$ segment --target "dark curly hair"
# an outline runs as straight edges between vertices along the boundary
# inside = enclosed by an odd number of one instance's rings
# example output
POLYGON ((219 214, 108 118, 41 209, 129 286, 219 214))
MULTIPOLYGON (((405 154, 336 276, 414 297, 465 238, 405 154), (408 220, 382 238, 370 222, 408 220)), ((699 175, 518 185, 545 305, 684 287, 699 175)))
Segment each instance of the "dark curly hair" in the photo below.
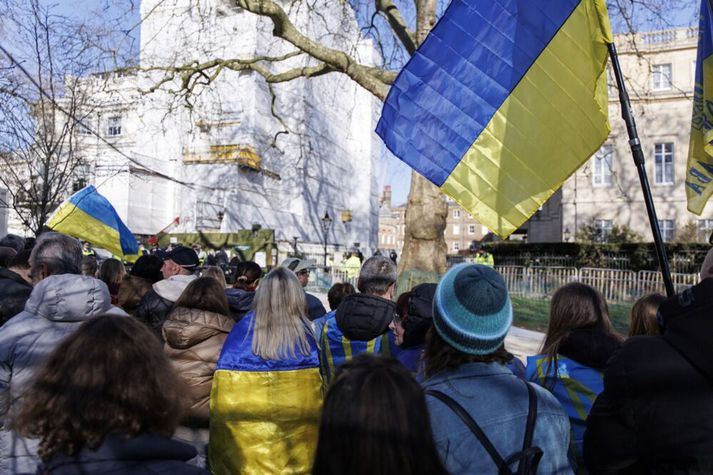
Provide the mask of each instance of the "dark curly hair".
POLYGON ((31 384, 23 396, 19 408, 11 417, 11 428, 21 435, 40 439, 39 456, 46 462, 59 451, 73 456, 83 447, 96 449, 108 433, 117 433, 129 437, 148 432, 171 436, 185 408, 184 392, 180 382, 155 335, 143 324, 134 318, 105 315, 87 320, 71 335, 62 341, 37 370, 31 384))

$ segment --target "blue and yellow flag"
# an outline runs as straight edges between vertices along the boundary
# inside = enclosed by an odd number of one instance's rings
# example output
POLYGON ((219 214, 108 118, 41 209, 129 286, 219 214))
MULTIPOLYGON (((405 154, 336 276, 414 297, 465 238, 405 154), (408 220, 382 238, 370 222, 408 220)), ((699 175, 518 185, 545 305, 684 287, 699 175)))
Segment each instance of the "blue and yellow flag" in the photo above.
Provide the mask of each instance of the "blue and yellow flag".
POLYGON ((698 215, 702 212, 713 191, 713 39, 713 15, 710 0, 703 0, 701 4, 699 36, 695 79, 694 98, 686 182, 686 189, 688 205, 688 210, 698 215))
POLYGON ((453 0, 441 19, 396 79, 385 102, 377 132, 395 155, 442 189, 482 223, 501 237, 507 237, 529 218, 600 146, 609 134, 606 65, 612 36, 604 0, 453 0))
POLYGON ((99 193, 94 186, 90 185, 74 194, 60 206, 47 223, 48 227, 56 231, 90 242, 94 246, 105 249, 115 255, 130 260, 135 260, 138 256, 138 241, 120 218, 109 201, 99 193))

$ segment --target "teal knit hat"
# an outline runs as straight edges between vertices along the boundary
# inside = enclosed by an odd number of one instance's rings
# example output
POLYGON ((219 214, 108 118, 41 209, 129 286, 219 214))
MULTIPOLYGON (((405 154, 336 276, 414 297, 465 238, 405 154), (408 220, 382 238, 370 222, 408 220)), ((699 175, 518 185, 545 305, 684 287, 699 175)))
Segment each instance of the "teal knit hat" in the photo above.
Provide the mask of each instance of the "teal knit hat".
POLYGON ((450 345, 463 353, 475 355, 486 355, 494 352, 501 346, 512 323, 512 306, 504 280, 498 272, 488 266, 466 263, 452 267, 439 282, 434 299, 434 325, 440 336, 450 345))

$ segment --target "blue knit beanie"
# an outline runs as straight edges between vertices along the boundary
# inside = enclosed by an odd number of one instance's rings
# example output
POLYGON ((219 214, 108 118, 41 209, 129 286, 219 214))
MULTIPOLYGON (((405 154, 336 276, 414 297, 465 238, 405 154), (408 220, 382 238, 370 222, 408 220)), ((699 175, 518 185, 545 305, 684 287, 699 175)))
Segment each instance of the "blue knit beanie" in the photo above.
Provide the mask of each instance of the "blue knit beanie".
POLYGON ((501 346, 512 323, 512 306, 504 280, 498 272, 488 266, 466 263, 452 267, 439 282, 434 299, 434 325, 440 336, 450 345, 463 353, 475 355, 486 355, 494 352, 501 346))

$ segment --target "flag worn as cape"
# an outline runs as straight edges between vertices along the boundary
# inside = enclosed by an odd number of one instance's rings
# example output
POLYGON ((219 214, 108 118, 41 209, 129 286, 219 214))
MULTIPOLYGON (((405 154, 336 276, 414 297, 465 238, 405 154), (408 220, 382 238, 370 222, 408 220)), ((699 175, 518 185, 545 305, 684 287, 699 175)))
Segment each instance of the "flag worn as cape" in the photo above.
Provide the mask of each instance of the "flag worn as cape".
POLYGON ((713 18, 713 13, 710 0, 702 0, 701 4, 698 48, 696 66, 693 109, 686 180, 686 189, 688 208, 690 212, 700 215, 713 192, 713 18))
POLYGON ((441 19, 396 79, 386 99, 376 131, 395 155, 442 189, 479 221, 501 237, 506 237, 522 224, 598 149, 609 134, 607 76, 608 43, 613 40, 604 0, 453 0, 441 19))
POLYGON ((88 242, 97 247, 105 249, 115 255, 134 261, 138 253, 138 242, 126 225, 122 221, 109 201, 98 192, 94 186, 90 185, 72 195, 60 206, 47 223, 48 227, 58 232, 70 235, 88 242))

